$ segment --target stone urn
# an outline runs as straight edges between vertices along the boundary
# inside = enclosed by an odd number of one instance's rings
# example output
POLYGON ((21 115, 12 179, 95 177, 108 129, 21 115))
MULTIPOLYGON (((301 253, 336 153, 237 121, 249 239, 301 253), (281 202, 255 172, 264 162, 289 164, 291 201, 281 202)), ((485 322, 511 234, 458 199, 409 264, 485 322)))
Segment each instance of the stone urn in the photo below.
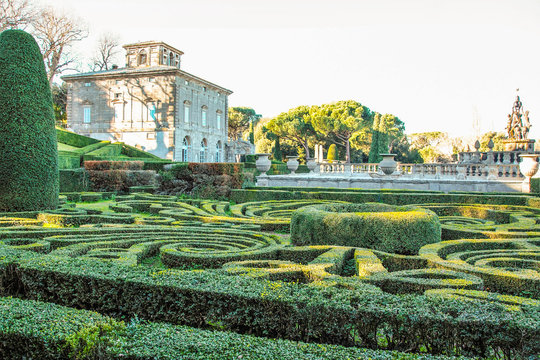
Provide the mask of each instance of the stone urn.
POLYGON ((538 159, 537 161, 538 155, 536 154, 519 154, 519 157, 523 160, 519 164, 519 168, 521 173, 526 177, 522 184, 522 192, 531 193, 531 178, 538 172, 539 166, 538 159))
POLYGON ((256 162, 256 166, 257 170, 261 173, 261 176, 267 176, 266 173, 269 170, 271 166, 271 162, 269 158, 271 154, 267 153, 258 153, 260 154, 256 154, 257 158, 256 162))
POLYGON ((390 175, 394 173, 397 168, 397 162, 393 158, 397 155, 395 154, 380 154, 383 158, 383 159, 379 164, 379 169, 381 169, 385 175, 390 175))
POLYGON ((313 158, 309 158, 306 163, 307 167, 311 174, 312 173, 313 173, 316 167, 317 167, 317 163, 315 159, 313 158))
POLYGON ((298 169, 299 164, 298 160, 298 156, 287 156, 287 169, 291 171, 291 175, 294 175, 296 170, 298 169))

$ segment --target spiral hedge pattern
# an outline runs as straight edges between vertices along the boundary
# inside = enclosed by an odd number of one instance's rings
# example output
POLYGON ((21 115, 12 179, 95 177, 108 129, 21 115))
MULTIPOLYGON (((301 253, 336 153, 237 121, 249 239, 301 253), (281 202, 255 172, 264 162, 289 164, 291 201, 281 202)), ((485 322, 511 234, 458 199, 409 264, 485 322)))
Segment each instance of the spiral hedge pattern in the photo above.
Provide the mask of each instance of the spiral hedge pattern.
MULTIPOLYGON (((386 350, 398 350, 439 355, 494 356, 526 359, 540 351, 540 237, 537 233, 540 222, 540 211, 534 208, 514 205, 418 204, 413 209, 424 208, 427 214, 436 214, 442 230, 442 237, 420 245, 409 253, 400 253, 399 247, 381 247, 375 242, 336 245, 313 239, 309 244, 293 243, 287 234, 292 217, 313 205, 337 209, 350 207, 346 202, 332 205, 330 201, 305 200, 265 201, 234 204, 224 201, 189 199, 140 193, 105 200, 102 195, 92 195, 98 202, 74 202, 82 199, 75 194, 66 195, 67 203, 57 210, 0 214, 0 280, 2 296, 16 296, 29 301, 35 299, 98 312, 105 316, 129 318, 135 316, 148 321, 224 330, 296 340, 379 349, 373 359, 393 358, 386 350)), ((383 206, 367 205, 372 213, 394 213, 383 206)))

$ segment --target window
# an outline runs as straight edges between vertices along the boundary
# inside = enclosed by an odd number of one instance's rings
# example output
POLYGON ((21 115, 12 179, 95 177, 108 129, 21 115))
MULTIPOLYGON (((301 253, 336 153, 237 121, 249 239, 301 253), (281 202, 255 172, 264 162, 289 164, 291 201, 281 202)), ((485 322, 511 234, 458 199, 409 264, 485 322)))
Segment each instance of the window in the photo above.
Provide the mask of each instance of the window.
POLYGON ((174 56, 174 55, 171 51, 169 54, 169 64, 167 65, 174 66, 174 61, 175 63, 174 56))
POLYGON ((216 126, 219 131, 221 128, 221 114, 219 113, 217 113, 216 120, 216 126))
POLYGON ((200 162, 203 163, 207 161, 207 143, 206 139, 203 139, 201 142, 200 155, 200 162))
POLYGON ((155 78, 151 77, 149 77, 148 80, 150 82, 155 82, 155 78))
POLYGON ((86 87, 90 87, 91 85, 91 83, 89 82, 87 82, 83 85, 86 87))
POLYGON ((90 123, 91 121, 91 107, 89 106, 84 106, 83 111, 83 122, 86 123, 90 123))
POLYGON ((186 136, 183 140, 182 145, 182 154, 181 161, 185 162, 189 162, 190 143, 189 137, 186 136))
POLYGON ((123 103, 117 103, 115 104, 114 105, 114 114, 115 122, 119 123, 123 121, 123 103))
POLYGON ((206 109, 202 109, 201 116, 201 125, 204 127, 208 126, 207 125, 207 113, 206 109))
POLYGON ((203 91, 206 92, 207 90, 207 88, 205 87, 203 87, 203 91))
POLYGON ((122 84, 122 80, 116 80, 116 85, 121 85, 122 84))
POLYGON ((185 80, 184 83, 185 85, 189 85, 189 81, 185 80))
POLYGON ((184 123, 189 123, 190 109, 189 105, 185 104, 184 107, 184 123))
POLYGON ((222 160, 222 156, 221 141, 218 141, 216 145, 216 154, 215 161, 217 162, 221 162, 222 160))
POLYGON ((145 51, 144 50, 140 52, 138 56, 138 65, 146 65, 147 63, 147 56, 145 51))
POLYGON ((122 93, 115 93, 114 96, 115 99, 121 99, 122 95, 122 93))

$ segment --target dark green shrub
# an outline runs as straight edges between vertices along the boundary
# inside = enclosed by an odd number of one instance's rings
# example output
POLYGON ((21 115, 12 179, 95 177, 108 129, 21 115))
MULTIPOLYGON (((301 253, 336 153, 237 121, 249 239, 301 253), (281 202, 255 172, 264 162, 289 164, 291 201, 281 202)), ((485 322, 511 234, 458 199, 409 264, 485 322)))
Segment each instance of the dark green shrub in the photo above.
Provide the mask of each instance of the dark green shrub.
POLYGON ((77 169, 64 169, 59 171, 59 183, 61 192, 80 192, 89 190, 89 186, 88 173, 82 168, 77 169))
POLYGON ((39 47, 31 35, 21 30, 8 30, 0 33, 0 133, 2 137, 0 144, 0 211, 15 211, 53 209, 58 206, 59 183, 57 141, 51 91, 39 47))
POLYGON ((317 205, 301 208, 295 211, 291 219, 291 239, 295 245, 339 245, 360 247, 402 254, 416 254, 423 245, 441 241, 441 226, 436 214, 431 211, 411 206, 399 207, 374 203, 366 204, 333 204, 317 205))

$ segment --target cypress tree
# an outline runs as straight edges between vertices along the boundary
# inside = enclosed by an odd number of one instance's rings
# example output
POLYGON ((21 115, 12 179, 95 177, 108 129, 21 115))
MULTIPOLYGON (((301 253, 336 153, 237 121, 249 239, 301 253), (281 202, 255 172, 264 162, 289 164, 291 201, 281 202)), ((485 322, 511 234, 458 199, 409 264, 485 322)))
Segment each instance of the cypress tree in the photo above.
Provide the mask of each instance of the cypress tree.
POLYGON ((51 92, 39 46, 31 35, 21 30, 6 30, 0 34, 0 133, 2 137, 0 144, 0 211, 25 211, 57 208, 58 203, 58 159, 55 123, 51 92))
MULTIPOLYGON (((388 115, 386 114, 382 116, 381 117, 379 123, 378 145, 377 146, 379 153, 388 153, 389 138, 388 131, 388 122, 387 124, 388 115)), ((382 160, 382 156, 381 158, 379 154, 379 161, 382 160)))
POLYGON ((372 129, 372 137, 370 147, 369 157, 368 162, 371 163, 376 163, 380 161, 379 158, 379 136, 380 116, 382 116, 378 113, 376 113, 374 117, 372 129))

